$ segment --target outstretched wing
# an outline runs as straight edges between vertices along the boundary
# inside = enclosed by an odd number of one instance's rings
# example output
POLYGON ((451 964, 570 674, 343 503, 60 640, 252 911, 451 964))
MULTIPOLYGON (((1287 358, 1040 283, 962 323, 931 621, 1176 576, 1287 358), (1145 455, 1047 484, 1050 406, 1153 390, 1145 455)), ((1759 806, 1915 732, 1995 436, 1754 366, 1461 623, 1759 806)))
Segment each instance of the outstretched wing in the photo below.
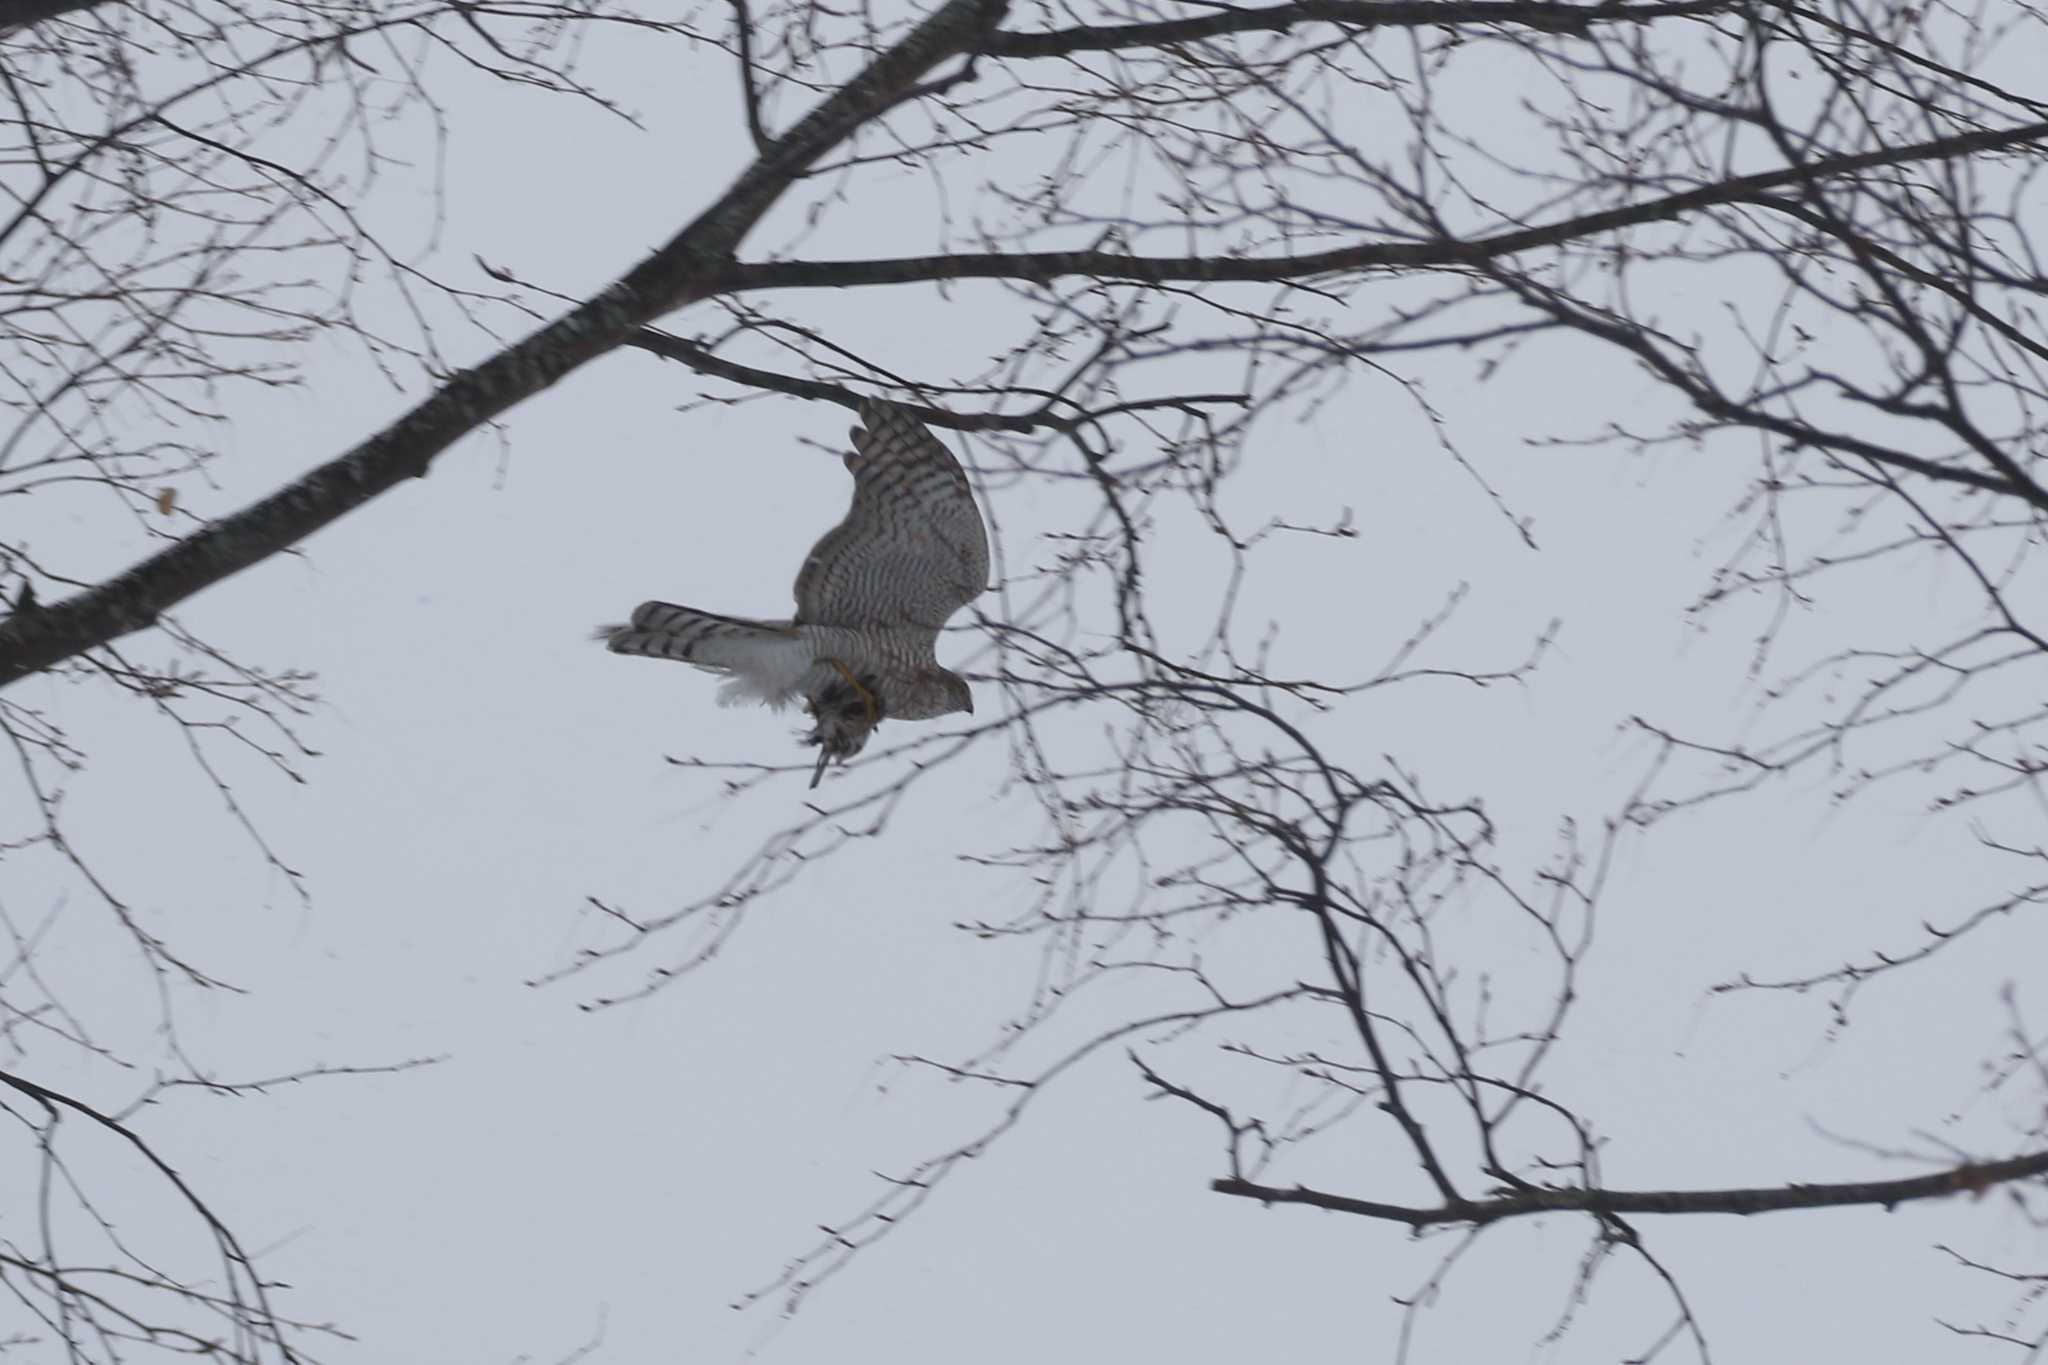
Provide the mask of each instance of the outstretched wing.
POLYGON ((990 559, 984 526, 964 473, 952 454, 918 421, 896 405, 868 399, 859 407, 863 426, 852 431, 854 450, 845 460, 856 481, 848 516, 815 544, 795 582, 797 623, 861 626, 916 625, 936 629, 986 587, 990 559))

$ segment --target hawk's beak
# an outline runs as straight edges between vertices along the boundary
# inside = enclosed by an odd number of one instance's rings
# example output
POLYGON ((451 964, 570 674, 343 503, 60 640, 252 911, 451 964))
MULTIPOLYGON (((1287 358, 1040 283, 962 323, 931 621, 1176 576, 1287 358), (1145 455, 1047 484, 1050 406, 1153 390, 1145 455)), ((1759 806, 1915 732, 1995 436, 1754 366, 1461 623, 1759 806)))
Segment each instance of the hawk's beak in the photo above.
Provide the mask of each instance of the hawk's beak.
POLYGON ((830 749, 821 743, 818 760, 809 786, 813 791, 821 783, 823 773, 830 757, 830 749))

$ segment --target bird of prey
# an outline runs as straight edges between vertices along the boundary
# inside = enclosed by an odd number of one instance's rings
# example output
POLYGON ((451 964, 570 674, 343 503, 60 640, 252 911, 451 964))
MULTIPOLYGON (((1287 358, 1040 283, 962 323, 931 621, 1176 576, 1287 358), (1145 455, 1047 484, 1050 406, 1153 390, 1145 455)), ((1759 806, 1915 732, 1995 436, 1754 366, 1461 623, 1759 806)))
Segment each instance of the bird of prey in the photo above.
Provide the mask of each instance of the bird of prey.
POLYGON ((845 463, 855 480, 847 516, 816 543, 797 576, 793 619, 761 620, 722 615, 659 601, 643 602, 627 624, 602 628, 597 634, 614 653, 679 660, 725 676, 719 703, 760 702, 777 709, 800 698, 816 725, 805 741, 820 750, 810 786, 816 788, 828 763, 857 755, 882 719, 918 720, 974 710, 967 681, 939 664, 934 650, 940 627, 986 588, 990 560, 985 528, 961 466, 925 426, 900 407, 873 399, 862 401, 845 463))

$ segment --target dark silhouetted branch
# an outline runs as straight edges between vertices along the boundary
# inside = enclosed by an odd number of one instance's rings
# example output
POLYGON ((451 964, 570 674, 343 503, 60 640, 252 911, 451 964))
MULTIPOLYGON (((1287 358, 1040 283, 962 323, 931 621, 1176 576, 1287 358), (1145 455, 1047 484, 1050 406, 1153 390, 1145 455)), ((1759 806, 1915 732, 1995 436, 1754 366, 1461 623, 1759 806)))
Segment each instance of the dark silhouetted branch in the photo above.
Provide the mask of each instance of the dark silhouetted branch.
POLYGON ((1297 3, 1255 8, 1232 8, 1189 18, 1142 23, 1077 27, 1042 33, 1003 32, 992 35, 984 53, 1001 58, 1033 58, 1188 43, 1237 33, 1286 31, 1307 23, 1328 23, 1358 29, 1491 24, 1560 33, 1585 33, 1598 24, 1647 23, 1666 18, 1707 16, 1732 12, 1738 7, 1729 0, 1676 0, 1672 3, 1575 5, 1525 0, 1469 0, 1435 3, 1412 0, 1303 0, 1297 3))
POLYGON ((1215 1192, 1271 1204, 1297 1204, 1423 1228, 1450 1225, 1480 1226, 1510 1218, 1560 1211, 1605 1215, 1664 1214, 1717 1214, 1747 1216, 1772 1212, 1860 1206, 1890 1208, 1905 1202, 1981 1192, 1999 1185, 2048 1174, 2048 1151, 2001 1161, 1965 1164, 1927 1175, 1898 1180, 1703 1190, 1629 1191, 1599 1189, 1525 1189, 1488 1199, 1449 1202, 1435 1207, 1413 1207, 1358 1199, 1308 1188, 1267 1186, 1236 1178, 1220 1178, 1210 1183, 1215 1192))

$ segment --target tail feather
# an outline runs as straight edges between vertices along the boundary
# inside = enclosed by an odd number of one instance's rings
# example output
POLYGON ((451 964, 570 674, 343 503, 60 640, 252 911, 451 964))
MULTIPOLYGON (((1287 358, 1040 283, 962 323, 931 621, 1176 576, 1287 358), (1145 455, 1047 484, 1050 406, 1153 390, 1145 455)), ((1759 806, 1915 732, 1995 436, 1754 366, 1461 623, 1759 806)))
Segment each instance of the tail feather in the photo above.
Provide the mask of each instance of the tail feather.
POLYGON ((804 678, 812 664, 812 650, 789 622, 753 620, 719 615, 665 602, 648 601, 636 609, 629 624, 600 628, 598 635, 613 653, 677 660, 728 676, 718 695, 721 705, 757 701, 779 708, 800 694, 804 678))

